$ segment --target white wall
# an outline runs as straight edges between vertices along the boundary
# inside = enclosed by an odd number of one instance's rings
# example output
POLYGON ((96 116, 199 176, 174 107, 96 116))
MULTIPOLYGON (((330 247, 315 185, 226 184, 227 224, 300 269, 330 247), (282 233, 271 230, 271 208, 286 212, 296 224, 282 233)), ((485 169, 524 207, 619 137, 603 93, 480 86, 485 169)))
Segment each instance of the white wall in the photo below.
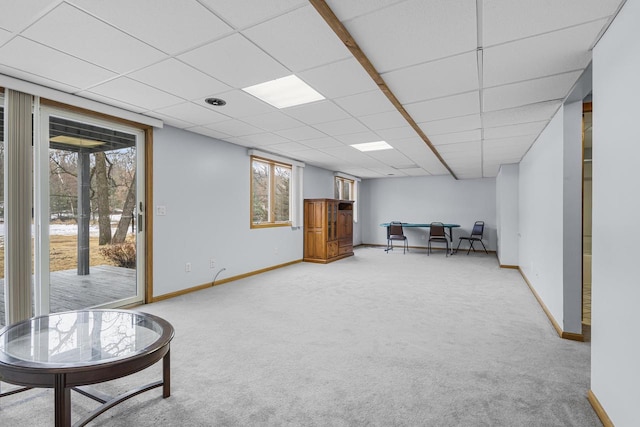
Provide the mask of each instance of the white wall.
POLYGON ((334 176, 333 172, 323 169, 308 165, 305 167, 304 182, 304 191, 303 196, 305 199, 312 198, 334 198, 334 176))
POLYGON ((562 106, 525 156, 520 164, 519 208, 520 224, 519 266, 559 325, 563 332, 582 334, 582 253, 581 244, 582 228, 582 181, 581 102, 573 102, 562 106))
POLYGON ((563 110, 563 236, 563 328, 564 332, 582 333, 582 200, 583 169, 582 122, 583 101, 564 103, 563 110))
POLYGON ((519 199, 518 191, 519 183, 519 164, 502 165, 496 178, 496 207, 497 255, 501 265, 518 266, 519 262, 519 254, 518 250, 519 242, 519 213, 518 209, 519 199))
MULTIPOLYGON (((250 159, 245 148, 171 127, 154 130, 153 164, 154 168, 154 180, 153 184, 154 210, 153 247, 154 297, 209 283, 222 267, 226 269, 218 275, 218 280, 301 259, 303 255, 303 230, 284 227, 250 229, 250 159), (157 216, 157 206, 166 206, 166 216, 157 216), (192 272, 185 272, 186 262, 191 263, 192 272), (216 267, 210 270, 209 261, 215 259, 216 267)), ((333 197, 333 172, 307 166, 305 170, 303 197, 333 197)))
MULTIPOLYGON (((470 234, 474 221, 481 220, 485 221, 485 246, 490 250, 496 250, 496 190, 495 179, 456 180, 449 176, 435 176, 433 177, 420 177, 365 179, 360 186, 362 203, 360 212, 362 223, 362 242, 368 244, 386 244, 386 230, 378 224, 396 220, 415 223, 428 223, 435 221, 460 224, 462 228, 454 229, 454 246, 458 243, 457 236, 470 234)), ((411 246, 426 246, 427 229, 408 229, 404 230, 411 246)))
POLYGON ((558 323, 562 323, 563 315, 563 144, 563 110, 560 109, 520 163, 519 190, 519 221, 520 225, 519 266, 558 323))
POLYGON ((640 25, 640 1, 629 0, 593 51, 593 153, 592 270, 592 365, 591 388, 616 427, 637 426, 640 419, 639 407, 640 399, 640 353, 638 304, 640 300, 640 282, 638 278, 638 242, 640 238, 640 229, 637 225, 640 211, 638 160, 640 156, 640 134, 638 130, 640 83, 640 25))

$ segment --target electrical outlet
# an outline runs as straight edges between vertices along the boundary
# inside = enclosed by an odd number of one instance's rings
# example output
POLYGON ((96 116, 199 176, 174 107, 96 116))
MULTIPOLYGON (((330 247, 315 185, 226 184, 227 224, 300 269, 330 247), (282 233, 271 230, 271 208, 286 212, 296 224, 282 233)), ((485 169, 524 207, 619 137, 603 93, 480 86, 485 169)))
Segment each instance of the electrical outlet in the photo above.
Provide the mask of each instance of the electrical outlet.
POLYGON ((191 272, 191 263, 189 262, 188 261, 185 265, 185 272, 191 272))
POLYGON ((156 215, 159 216, 165 216, 166 214, 166 206, 156 206, 156 215))
POLYGON ((215 259, 211 258, 210 261, 210 269, 214 269, 215 267, 215 259))

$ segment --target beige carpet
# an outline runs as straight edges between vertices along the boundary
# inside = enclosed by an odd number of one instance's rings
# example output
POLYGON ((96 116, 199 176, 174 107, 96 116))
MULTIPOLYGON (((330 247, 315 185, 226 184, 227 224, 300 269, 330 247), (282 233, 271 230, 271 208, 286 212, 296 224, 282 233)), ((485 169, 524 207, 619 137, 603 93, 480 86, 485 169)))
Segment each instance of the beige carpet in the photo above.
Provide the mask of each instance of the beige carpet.
MULTIPOLYGON (((589 427, 601 425, 585 397, 589 386, 590 344, 560 339, 516 270, 499 268, 495 256, 482 254, 446 256, 440 252, 427 257, 424 251, 386 253, 380 248, 359 248, 354 256, 328 265, 302 263, 139 308, 167 319, 177 330, 172 346, 172 397, 162 400, 159 389, 142 394, 99 416, 91 426, 567 426, 589 427)), ((36 390, 0 399, 0 426, 52 426, 53 395, 51 390, 36 390)), ((121 392, 159 377, 160 365, 99 387, 107 392, 121 392)), ((96 404, 74 392, 73 398, 74 421, 96 404)))

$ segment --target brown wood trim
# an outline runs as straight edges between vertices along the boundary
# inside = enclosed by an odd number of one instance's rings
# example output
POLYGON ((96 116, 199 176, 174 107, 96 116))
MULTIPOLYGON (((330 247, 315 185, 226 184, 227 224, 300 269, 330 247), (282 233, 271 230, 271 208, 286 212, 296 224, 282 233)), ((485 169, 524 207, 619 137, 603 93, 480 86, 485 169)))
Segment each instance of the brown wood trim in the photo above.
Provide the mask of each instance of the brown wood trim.
POLYGON ((442 157, 430 140, 403 106, 388 86, 346 28, 336 16, 327 4, 325 0, 308 0, 314 7, 329 26, 357 60, 374 81, 378 87, 388 98, 398 111, 426 144, 442 164, 457 181, 458 178, 442 157))
POLYGON ((187 294, 193 292, 205 289, 210 287, 215 286, 249 277, 284 267, 302 262, 302 259, 300 259, 265 268, 242 274, 219 280, 214 283, 210 282, 193 287, 154 297, 152 302, 156 302, 187 294))
POLYGON ((532 293, 547 316, 557 333, 560 338, 584 342, 584 335, 566 332, 564 332, 553 316, 540 297, 520 267, 517 268, 532 293))
POLYGON ((587 394, 587 398, 589 402, 599 418, 602 423, 604 427, 614 427, 614 425, 592 390, 588 390, 587 394))
POLYGON ((145 131, 145 195, 145 211, 144 215, 146 224, 145 241, 145 292, 144 299, 145 303, 153 301, 153 211, 153 127, 145 131))
POLYGON ((575 341, 584 342, 585 340, 584 335, 582 334, 573 333, 569 332, 563 331, 561 335, 561 338, 575 341))
POLYGON ((152 129, 152 126, 114 116, 104 113, 98 112, 91 110, 44 98, 41 98, 40 104, 82 114, 111 121, 144 130, 152 129))
POLYGON ((583 105, 583 113, 588 112, 592 112, 592 102, 584 102, 583 105))
POLYGON ((158 296, 154 296, 150 302, 157 302, 183 295, 208 288, 212 286, 211 282, 207 283, 196 286, 165 294, 158 296))
POLYGON ((285 227, 291 227, 293 223, 290 222, 286 223, 274 223, 254 224, 252 223, 250 228, 255 229, 264 228, 285 227))
POLYGON ((517 265, 506 265, 500 264, 499 266, 500 268, 511 269, 515 269, 519 270, 519 266, 517 265))

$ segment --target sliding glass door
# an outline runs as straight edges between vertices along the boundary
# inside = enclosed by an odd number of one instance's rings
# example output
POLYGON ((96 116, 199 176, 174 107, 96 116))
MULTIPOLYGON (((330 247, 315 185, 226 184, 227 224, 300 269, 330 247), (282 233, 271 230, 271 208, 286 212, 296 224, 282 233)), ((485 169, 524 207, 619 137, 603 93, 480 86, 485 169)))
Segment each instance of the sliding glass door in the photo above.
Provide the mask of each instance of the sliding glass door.
POLYGON ((35 314, 42 314, 91 307, 113 307, 139 303, 144 300, 144 209, 143 156, 144 132, 139 129, 78 114, 46 107, 40 107, 39 132, 35 146, 35 195, 36 205, 34 222, 35 230, 35 314))

